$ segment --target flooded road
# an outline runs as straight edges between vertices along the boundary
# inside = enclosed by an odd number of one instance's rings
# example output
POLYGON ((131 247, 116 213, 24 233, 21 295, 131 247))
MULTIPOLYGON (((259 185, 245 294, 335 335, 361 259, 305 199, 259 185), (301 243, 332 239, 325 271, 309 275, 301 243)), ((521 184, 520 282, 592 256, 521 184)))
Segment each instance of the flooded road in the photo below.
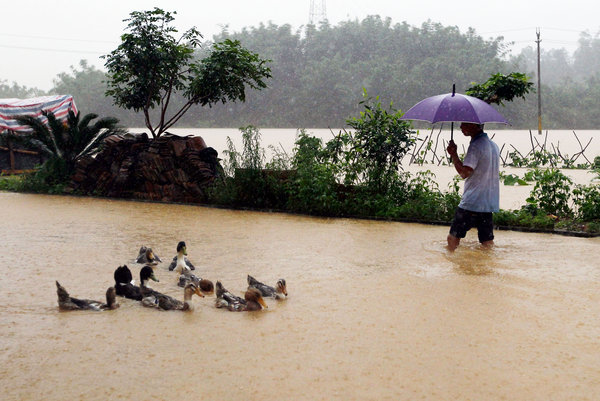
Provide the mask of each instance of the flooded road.
POLYGON ((0 192, 1 237, 0 380, 4 400, 221 400, 521 400, 597 400, 600 393, 600 240, 503 231, 496 232, 496 248, 488 252, 478 247, 475 233, 470 233, 453 255, 444 249, 448 227, 223 210, 203 207, 0 192), (240 294, 245 290, 247 273, 273 286, 280 276, 287 280, 289 299, 279 302, 268 300, 269 309, 252 313, 234 313, 214 308, 214 297, 194 298, 194 312, 148 310, 135 301, 119 298, 120 309, 102 312, 59 312, 54 281, 58 280, 73 296, 102 300, 117 265, 128 264, 137 280, 140 267, 133 262, 141 245, 151 246, 164 262, 155 269, 160 282, 151 284, 154 289, 182 298, 182 292, 167 267, 179 240, 187 242, 188 256, 202 277, 221 281, 230 291, 240 294))

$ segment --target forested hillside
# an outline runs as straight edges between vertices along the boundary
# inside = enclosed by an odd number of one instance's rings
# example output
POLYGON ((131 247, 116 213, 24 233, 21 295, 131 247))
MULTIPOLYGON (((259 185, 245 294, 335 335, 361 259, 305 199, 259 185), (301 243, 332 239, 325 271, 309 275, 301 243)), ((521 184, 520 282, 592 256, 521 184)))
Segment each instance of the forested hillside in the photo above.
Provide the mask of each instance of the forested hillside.
MULTIPOLYGON (((179 127, 235 127, 244 126, 301 128, 308 127, 342 127, 347 118, 359 112, 364 88, 371 97, 379 96, 384 104, 392 102, 395 108, 406 110, 422 98, 451 91, 453 82, 459 92, 464 92, 473 82, 482 83, 495 73, 524 72, 536 83, 536 55, 533 48, 527 48, 518 55, 509 57, 510 44, 501 38, 482 38, 473 29, 463 33, 456 27, 427 22, 418 27, 372 16, 360 21, 345 21, 333 27, 326 23, 293 31, 289 25, 266 24, 231 33, 226 30, 212 39, 217 42, 227 38, 240 40, 243 46, 271 60, 270 66, 273 76, 268 82, 269 88, 261 91, 247 91, 246 103, 230 103, 209 108, 193 108, 180 120, 179 127)), ((543 125, 545 129, 599 129, 600 117, 597 112, 600 107, 600 37, 587 34, 581 37, 579 49, 572 55, 563 50, 542 51, 542 84, 543 125)), ((73 94, 80 110, 119 118, 124 126, 144 126, 142 116, 115 107, 111 98, 105 97, 104 72, 82 61, 80 65, 58 75, 49 94, 73 94)), ((525 101, 518 99, 500 109, 516 128, 537 129, 537 94, 531 93, 525 101)), ((25 97, 43 94, 40 90, 0 81, 0 97, 25 97)))

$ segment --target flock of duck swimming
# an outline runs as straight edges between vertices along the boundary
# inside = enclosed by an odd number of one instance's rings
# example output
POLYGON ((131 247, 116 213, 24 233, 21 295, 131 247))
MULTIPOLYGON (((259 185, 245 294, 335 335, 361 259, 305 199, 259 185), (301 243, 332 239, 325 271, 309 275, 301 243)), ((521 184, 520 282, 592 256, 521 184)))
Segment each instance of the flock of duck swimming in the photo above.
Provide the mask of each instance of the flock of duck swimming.
POLYGON ((280 300, 287 298, 286 283, 284 279, 279 279, 274 287, 269 286, 247 275, 248 287, 243 298, 233 294, 224 287, 219 280, 215 285, 209 280, 198 277, 191 272, 196 268, 186 257, 187 251, 185 242, 181 241, 177 246, 177 254, 169 265, 169 271, 174 271, 179 274, 178 286, 184 288, 183 301, 179 300, 148 287, 149 280, 159 281, 154 274, 154 268, 163 261, 148 247, 142 246, 135 262, 145 265, 140 269, 140 287, 134 284, 131 271, 126 265, 120 266, 114 272, 115 285, 106 290, 106 303, 87 299, 79 299, 71 297, 65 289, 56 281, 59 309, 64 310, 92 310, 97 311, 109 309, 117 309, 119 305, 116 300, 116 295, 135 300, 140 301, 143 306, 163 310, 178 310, 189 311, 193 310, 192 296, 196 295, 200 297, 214 294, 216 289, 215 307, 234 311, 257 311, 268 307, 263 298, 269 298, 280 300))

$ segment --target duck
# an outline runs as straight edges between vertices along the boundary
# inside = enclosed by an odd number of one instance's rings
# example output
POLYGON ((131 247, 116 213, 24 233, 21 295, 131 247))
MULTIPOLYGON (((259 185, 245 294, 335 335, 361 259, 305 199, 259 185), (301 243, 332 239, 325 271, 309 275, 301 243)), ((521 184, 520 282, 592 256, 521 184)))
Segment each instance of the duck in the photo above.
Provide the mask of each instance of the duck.
POLYGON ((248 289, 244 295, 244 298, 238 297, 227 290, 220 281, 216 281, 216 292, 217 298, 214 305, 218 308, 225 308, 231 311, 256 311, 261 310, 264 308, 268 308, 259 290, 255 288, 248 289))
POLYGON ((280 300, 286 299, 288 295, 287 290, 286 283, 285 279, 282 278, 277 281, 275 288, 267 285, 257 280, 253 276, 247 275, 247 280, 249 287, 247 288, 256 288, 261 292, 262 296, 275 299, 280 300))
POLYGON ((187 254, 187 247, 185 241, 180 241, 176 247, 177 253, 169 266, 169 271, 175 271, 181 274, 185 271, 195 270, 195 266, 185 257, 187 254))
POLYGON ((138 255, 136 259, 136 263, 147 264, 152 266, 156 266, 157 264, 162 262, 158 255, 153 252, 152 248, 144 246, 142 246, 139 251, 138 255))
POLYGON ((142 293, 140 287, 133 284, 132 274, 130 270, 126 264, 117 268, 114 273, 116 295, 135 300, 140 301, 142 300, 142 293))
POLYGON ((183 302, 168 295, 154 291, 150 294, 142 299, 142 304, 147 307, 153 307, 162 310, 171 310, 192 311, 194 307, 191 301, 193 295, 197 295, 201 297, 205 296, 200 292, 200 288, 193 283, 188 283, 184 289, 184 298, 183 302))
POLYGON ((188 283, 184 289, 184 298, 183 302, 168 295, 159 292, 152 289, 147 286, 149 279, 159 282, 159 281, 155 276, 151 266, 144 266, 140 272, 140 287, 142 294, 142 305, 148 307, 152 307, 163 310, 178 310, 189 311, 193 310, 193 304, 191 301, 193 295, 204 296, 200 291, 200 288, 193 283, 188 283))
POLYGON ((84 299, 79 299, 71 297, 64 287, 57 281, 56 281, 59 309, 64 310, 83 310, 100 311, 110 309, 116 309, 120 306, 116 301, 116 292, 114 287, 109 287, 106 292, 106 303, 99 301, 84 299))

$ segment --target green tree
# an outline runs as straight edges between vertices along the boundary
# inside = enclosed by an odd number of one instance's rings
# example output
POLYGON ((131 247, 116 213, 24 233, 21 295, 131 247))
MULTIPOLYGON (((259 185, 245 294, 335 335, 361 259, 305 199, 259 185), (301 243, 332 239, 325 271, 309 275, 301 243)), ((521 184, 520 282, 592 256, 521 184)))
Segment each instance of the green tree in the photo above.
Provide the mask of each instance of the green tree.
POLYGON ((153 11, 131 12, 127 27, 129 32, 122 35, 122 42, 117 49, 105 56, 108 73, 108 89, 105 94, 113 97, 118 106, 143 112, 146 125, 155 139, 177 122, 193 105, 210 106, 219 102, 245 100, 245 88, 261 89, 266 87, 265 79, 271 77, 268 61, 242 47, 238 41, 227 40, 213 44, 208 56, 198 61, 194 61, 194 50, 200 47, 202 35, 194 28, 190 28, 177 39, 173 36, 177 31, 171 24, 176 13, 167 12, 155 7, 153 11), (186 101, 174 114, 166 115, 174 93, 182 93, 186 101), (157 122, 152 123, 150 111, 156 107, 160 110, 157 122))
POLYGON ((482 84, 477 84, 473 81, 471 87, 467 89, 466 94, 483 100, 489 104, 493 103, 503 105, 503 101, 512 101, 516 96, 525 99, 525 95, 531 91, 535 91, 533 84, 524 73, 513 72, 507 75, 500 73, 493 74, 487 81, 482 84))

